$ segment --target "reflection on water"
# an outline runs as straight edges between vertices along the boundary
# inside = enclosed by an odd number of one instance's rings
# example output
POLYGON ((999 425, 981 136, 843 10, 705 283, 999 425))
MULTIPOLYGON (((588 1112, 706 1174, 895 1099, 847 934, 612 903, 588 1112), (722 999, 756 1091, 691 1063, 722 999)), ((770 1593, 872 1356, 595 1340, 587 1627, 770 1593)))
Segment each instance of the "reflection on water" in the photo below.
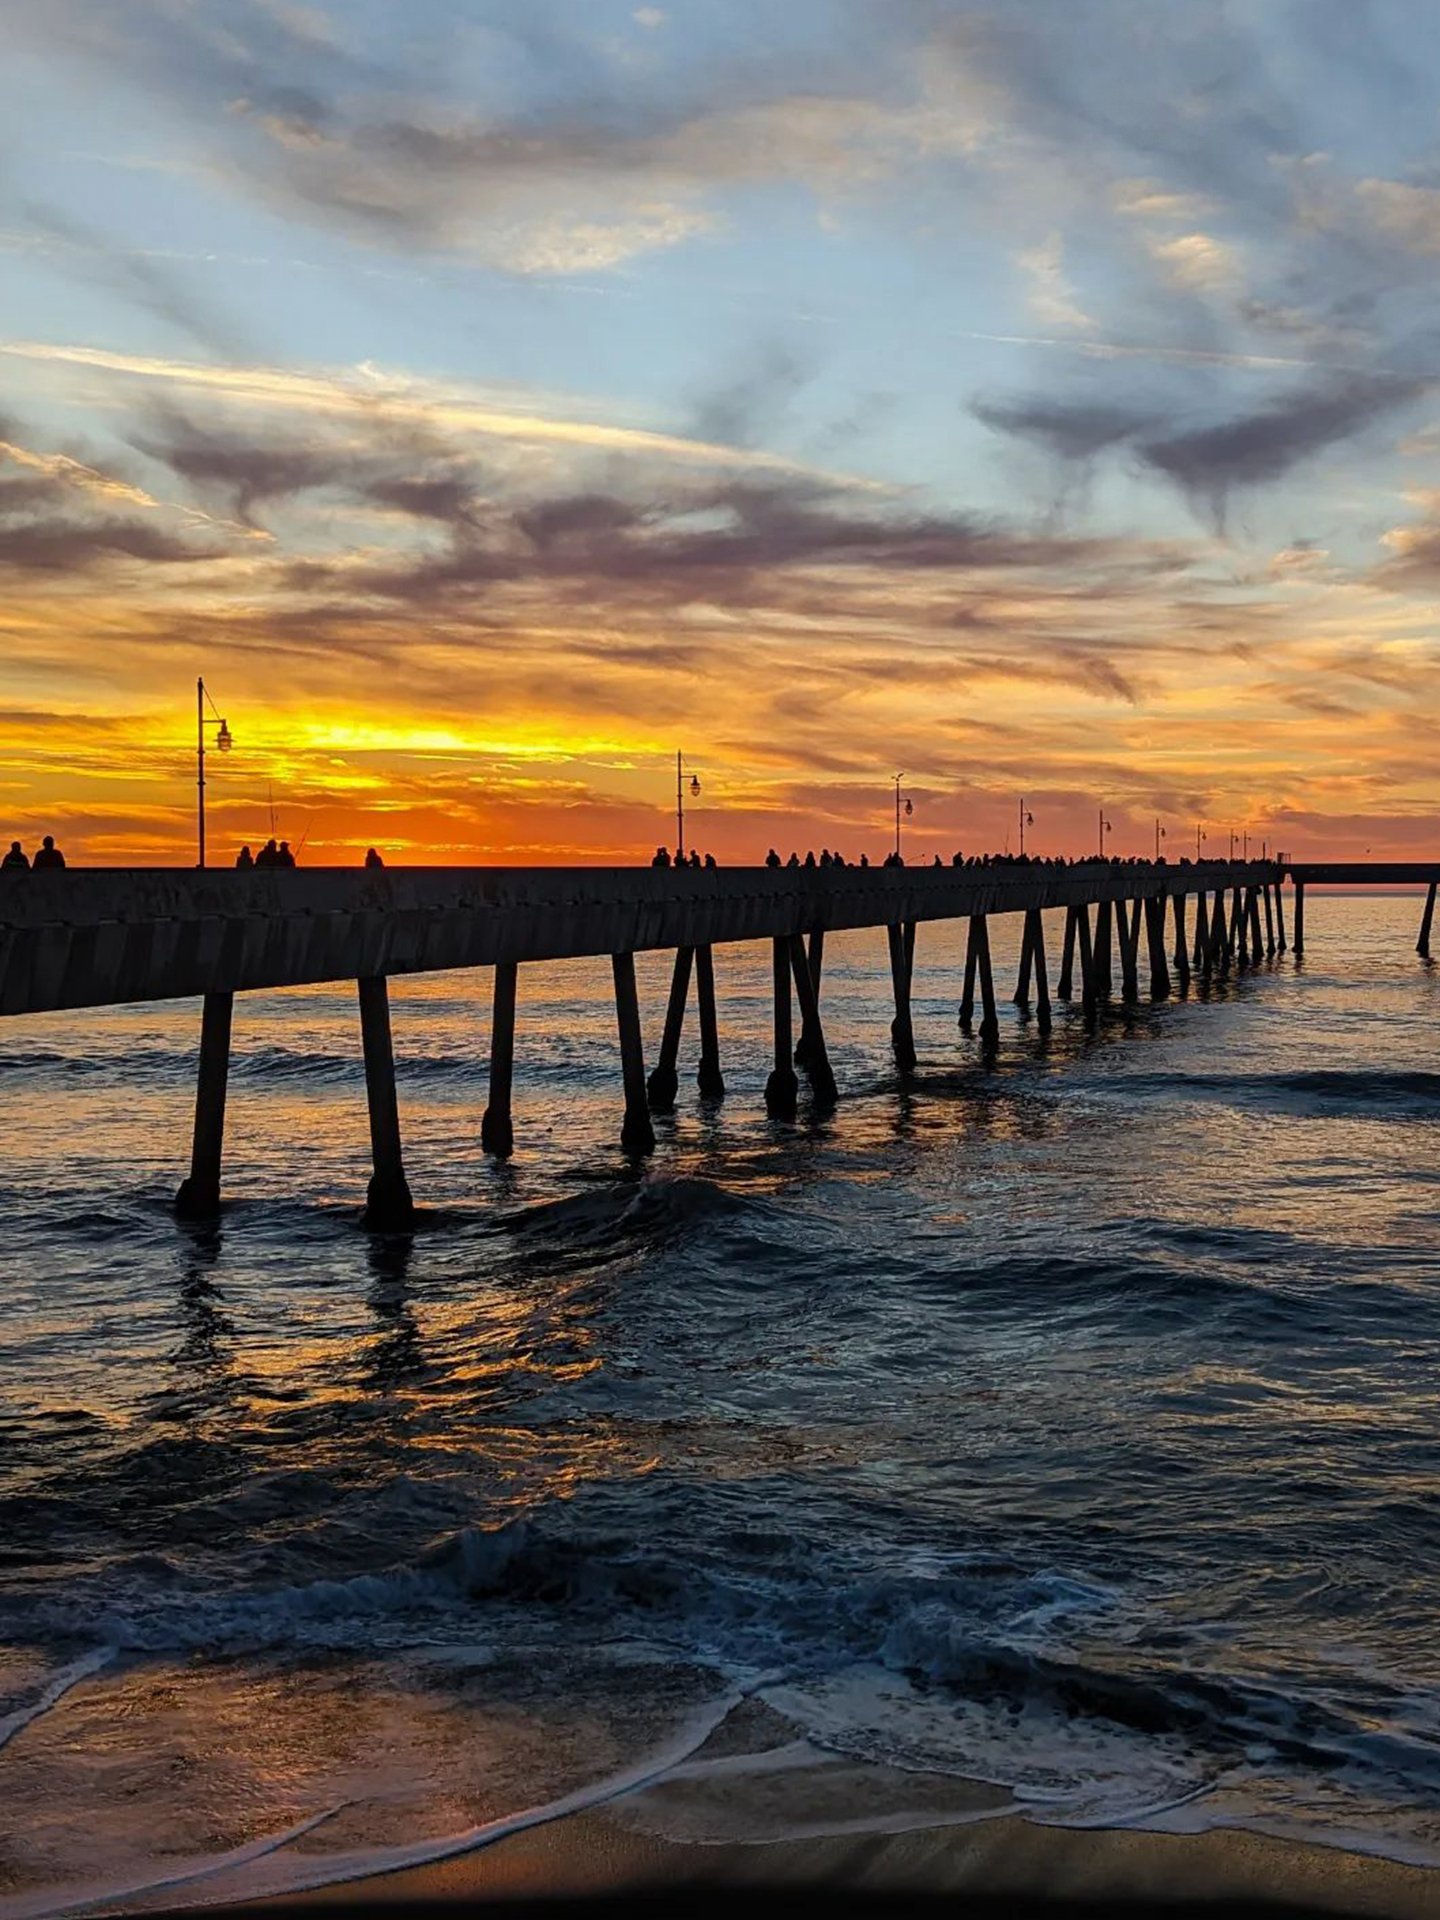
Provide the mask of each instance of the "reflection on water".
MULTIPOLYGON (((425 1213, 412 1235, 360 1231, 369 1138, 351 992, 249 996, 237 1006, 225 1214, 207 1227, 178 1226, 168 1206, 188 1149, 196 1009, 144 1007, 11 1024, 0 1035, 0 1786, 24 1839, 0 1851, 0 1912, 53 1905, 86 1856, 105 1885, 140 1884, 248 1849, 230 1878, 258 1887, 255 1851, 288 1834, 265 1873, 449 1834, 696 1743, 728 1713, 726 1766, 643 1802, 652 1823, 730 1831, 757 1796, 843 1826, 882 1804, 899 1767, 932 1809, 1006 1804, 1012 1788, 1055 1819, 1261 1825, 1440 1859, 1440 1675, 1432 1646, 1440 1583, 1433 1475, 1440 1331, 1435 969, 1413 956, 1415 902, 1312 900, 1304 976, 1289 959, 1087 1020, 1058 1004, 1052 1033, 1004 1003, 1019 927, 996 936, 999 1049, 958 1030, 963 937, 921 928, 914 1007, 918 1068, 894 1071, 884 937, 833 937, 821 1001, 841 1103, 785 1126, 767 1119, 769 950, 717 954, 726 1101, 701 1104, 687 1032, 678 1105, 648 1170, 625 1165, 609 966, 582 962, 521 969, 513 1162, 482 1156, 488 979, 453 975, 396 983, 392 993, 408 1176, 425 1213), (774 1753, 813 1773, 766 1797, 774 1753)), ((652 1047, 669 982, 664 955, 638 965, 652 1047)))

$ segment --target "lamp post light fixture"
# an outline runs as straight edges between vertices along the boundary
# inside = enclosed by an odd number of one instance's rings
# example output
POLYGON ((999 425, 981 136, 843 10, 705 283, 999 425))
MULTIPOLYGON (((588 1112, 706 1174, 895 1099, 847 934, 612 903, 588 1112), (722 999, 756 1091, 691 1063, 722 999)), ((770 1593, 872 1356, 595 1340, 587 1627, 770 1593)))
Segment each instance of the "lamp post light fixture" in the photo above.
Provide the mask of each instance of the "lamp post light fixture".
MULTIPOLYGON (((898 859, 901 852, 901 822, 902 798, 901 783, 905 775, 898 773, 893 778, 895 789, 895 853, 898 859)), ((903 800, 903 811, 907 817, 913 815, 913 802, 906 795, 903 800)))
POLYGON ((1208 839, 1208 835, 1203 830, 1202 823, 1196 822, 1196 859, 1198 864, 1202 856, 1201 851, 1202 843, 1208 839))
POLYGON ((1168 836, 1167 830, 1157 817, 1155 824, 1155 861, 1159 862, 1161 855, 1161 844, 1168 836))
POLYGON ((1099 857, 1103 860, 1105 856, 1106 837, 1113 831, 1113 823, 1106 817, 1103 807, 1099 810, 1098 821, 1098 849, 1099 857))
MULTIPOLYGON (((676 757, 677 851, 683 860, 685 853, 684 798, 684 769, 683 754, 677 750, 676 757)), ((698 777, 692 775, 689 784, 691 796, 698 797, 702 790, 698 777)))
POLYGON ((216 748, 222 753, 229 753, 234 742, 226 720, 218 713, 201 677, 197 679, 197 759, 198 869, 206 867, 205 768, 206 751, 205 736, 207 726, 216 728, 216 748))
POLYGON ((1028 825, 1033 826, 1034 822, 1033 813, 1027 812, 1023 795, 1019 803, 1019 854, 1023 858, 1025 851, 1025 830, 1028 825))

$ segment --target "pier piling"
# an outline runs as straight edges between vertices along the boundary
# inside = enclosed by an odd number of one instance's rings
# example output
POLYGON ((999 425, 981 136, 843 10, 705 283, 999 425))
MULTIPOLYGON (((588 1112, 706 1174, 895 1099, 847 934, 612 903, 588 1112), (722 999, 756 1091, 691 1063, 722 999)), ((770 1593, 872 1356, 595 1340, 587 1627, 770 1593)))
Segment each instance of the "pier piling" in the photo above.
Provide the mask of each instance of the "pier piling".
POLYGON ((1437 883, 1431 882, 1428 888, 1416 950, 1419 955, 1429 958, 1430 950, 1430 936, 1437 891, 1437 883))
POLYGON ((1304 949, 1304 922, 1305 882, 1295 881, 1294 930, 1293 950, 1297 957, 1302 956, 1304 949))
POLYGON ((1038 1027, 1042 1033, 1048 1033, 1052 1026, 1052 1013, 1048 982, 1047 963, 1044 942, 1043 918, 1039 909, 1030 909, 1025 916, 1032 962, 1035 994, 1035 1008, 1038 1027))
POLYGON ((357 983, 371 1140, 373 1170, 367 1193, 364 1223, 382 1231, 402 1229, 413 1223, 414 1204, 403 1169, 387 980, 382 974, 361 978, 357 983))
MULTIPOLYGON (((816 929, 809 932, 807 964, 817 1010, 823 972, 824 929, 816 929)), ((807 1039, 808 1030, 802 1019, 802 1030, 794 1051, 794 1063, 798 1066, 806 1065, 807 1039)))
POLYGON ((1170 993, 1170 977, 1165 945, 1165 902, 1163 896, 1153 896, 1146 899, 1144 905, 1147 932, 1151 998, 1155 1000, 1166 999, 1170 993))
POLYGON ((1077 909, 1074 905, 1067 907, 1063 938, 1061 964, 1057 984, 1057 997, 1064 1000, 1072 999, 1073 992, 1073 970, 1075 953, 1077 909))
POLYGON ((976 928, 977 916, 971 915, 967 925, 967 939, 964 978, 959 1014, 959 1026, 968 1031, 973 1020, 974 1002, 979 946, 976 928))
POLYGON ((999 1042, 999 1026, 988 935, 988 917, 982 914, 972 918, 972 927, 976 929, 976 946, 977 968, 982 1000, 982 1017, 980 1031, 982 1041, 992 1047, 999 1042))
POLYGON ((1271 886, 1267 881, 1262 890, 1263 894, 1265 921, 1265 956, 1273 956, 1276 950, 1274 924, 1271 895, 1271 886))
POLYGON ((1097 902, 1091 966, 1092 984, 1092 999, 1098 1001, 1110 997, 1113 985, 1111 950, 1112 926, 1112 904, 1108 899, 1097 902))
POLYGON ((703 1099, 723 1099, 725 1087, 719 1059, 718 1032, 713 967, 713 949, 708 943, 695 948, 695 972, 701 1043, 701 1054, 697 1074, 697 1086, 703 1099))
MULTIPOLYGON (((1175 935, 1175 943, 1173 957, 1176 976, 1182 991, 1188 984, 1191 968, 1186 925, 1185 896, 1182 892, 1173 896, 1173 912, 1175 935)), ((1162 926, 1163 930, 1163 908, 1162 904, 1162 926)))
POLYGON ((1138 1001, 1138 946, 1140 902, 1137 898, 1133 903, 1117 902, 1117 932, 1120 950, 1122 983, 1122 1000, 1127 1003, 1138 1001))
POLYGON ((914 1044, 911 1008, 911 983, 913 968, 914 922, 905 927, 893 923, 886 928, 896 1012, 890 1029, 897 1063, 902 1074, 913 1071, 917 1058, 914 1044))
POLYGON ((802 1019, 802 1033, 804 1040, 803 1061, 815 1101, 823 1105, 833 1105, 838 1097, 837 1087, 829 1060, 817 999, 813 965, 813 936, 811 952, 807 954, 804 938, 797 933, 789 941, 792 973, 802 1019))
POLYGON ((514 1142, 511 1108, 514 1039, 518 968, 515 962, 498 962, 495 967, 491 1032, 489 1098, 482 1120, 481 1141, 483 1151, 498 1158, 508 1158, 513 1154, 514 1142))
POLYGON ((798 1084, 792 1061, 793 1039, 791 989, 791 941, 789 936, 779 936, 772 940, 772 968, 774 1015, 774 1044, 773 1067, 766 1084, 765 1097, 767 1112, 774 1118, 794 1120, 798 1104, 798 1084))
POLYGON ((1087 1014, 1094 1011, 1095 1003, 1093 947, 1088 905, 1082 905, 1077 909, 1076 936, 1082 991, 1082 1007, 1087 1014))
POLYGON ((178 1190, 175 1205, 178 1216, 189 1221, 211 1218, 219 1212, 221 1167, 234 994, 227 992, 208 992, 204 994, 190 1173, 178 1190))
POLYGON ((1283 911, 1283 875, 1274 885, 1274 903, 1277 933, 1277 951, 1283 953, 1287 950, 1285 925, 1283 911))
POLYGON ((633 952, 623 951, 612 955, 617 1021, 621 1050, 625 1108, 621 1134, 622 1149, 628 1154, 639 1156, 654 1151, 655 1140, 647 1099, 643 1038, 640 1019, 633 952))
POLYGON ((682 946, 677 948, 658 1061, 647 1081, 648 1104, 651 1112, 673 1112, 678 1090, 678 1055, 694 958, 694 947, 682 946))

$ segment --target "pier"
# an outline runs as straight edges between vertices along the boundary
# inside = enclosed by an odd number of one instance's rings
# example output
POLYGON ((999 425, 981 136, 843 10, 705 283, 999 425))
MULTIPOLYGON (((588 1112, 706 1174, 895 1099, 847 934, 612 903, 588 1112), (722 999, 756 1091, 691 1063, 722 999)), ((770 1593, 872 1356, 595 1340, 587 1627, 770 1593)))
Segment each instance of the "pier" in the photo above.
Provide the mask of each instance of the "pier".
POLYGON ((958 1023, 992 1047, 1000 1034, 988 925, 997 913, 1024 916, 1014 997, 1046 1031, 1054 1017, 1043 913, 1065 914, 1054 996, 1093 1013, 1113 997, 1162 999, 1191 980, 1253 967, 1287 947, 1283 878, 1293 879, 1293 951, 1303 953, 1305 885, 1427 884, 1418 949, 1427 954, 1440 865, 1283 865, 1277 862, 1113 863, 1092 862, 886 868, 678 869, 87 870, 13 875, 0 880, 0 1015, 13 1017, 139 1001, 200 998, 201 1030, 190 1169, 176 1198, 183 1217, 208 1218, 220 1205, 226 1093, 235 995, 309 984, 355 982, 373 1154, 365 1218, 378 1229, 404 1227, 414 1213, 403 1161, 387 981, 393 976, 452 969, 493 968, 489 1089, 480 1129, 484 1149, 501 1158, 515 1150, 511 1105, 515 1024, 525 968, 562 958, 603 958, 612 970, 621 1064, 621 1146, 635 1156, 654 1149, 651 1115, 675 1107, 686 1016, 693 999, 699 1038, 696 1084, 704 1099, 726 1093, 712 954, 717 944, 764 940, 772 945, 774 1064, 759 1097, 777 1120, 796 1116, 802 1073, 819 1105, 841 1097, 827 1052, 821 1002, 826 934, 874 928, 888 953, 896 1065, 903 1074, 916 1066, 911 987, 936 923, 965 921, 965 968, 958 1023), (661 949, 676 955, 655 1065, 648 1075, 633 956, 661 949))

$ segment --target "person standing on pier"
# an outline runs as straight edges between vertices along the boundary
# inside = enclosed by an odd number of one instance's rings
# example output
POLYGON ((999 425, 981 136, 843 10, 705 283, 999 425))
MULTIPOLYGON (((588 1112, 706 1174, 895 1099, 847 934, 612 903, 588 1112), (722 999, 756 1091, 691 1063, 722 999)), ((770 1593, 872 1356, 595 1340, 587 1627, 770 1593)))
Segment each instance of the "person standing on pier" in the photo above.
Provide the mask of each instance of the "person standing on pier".
POLYGON ((53 836, 46 835, 42 842, 42 846, 35 856, 33 864, 35 870, 63 870, 66 865, 63 853, 56 847, 53 836))
POLYGON ((30 870, 30 862, 23 850, 21 843, 17 840, 12 842, 9 850, 0 864, 0 869, 9 870, 30 870))
POLYGON ((256 864, 248 844, 243 845, 236 859, 235 865, 237 870, 252 870, 256 864))

